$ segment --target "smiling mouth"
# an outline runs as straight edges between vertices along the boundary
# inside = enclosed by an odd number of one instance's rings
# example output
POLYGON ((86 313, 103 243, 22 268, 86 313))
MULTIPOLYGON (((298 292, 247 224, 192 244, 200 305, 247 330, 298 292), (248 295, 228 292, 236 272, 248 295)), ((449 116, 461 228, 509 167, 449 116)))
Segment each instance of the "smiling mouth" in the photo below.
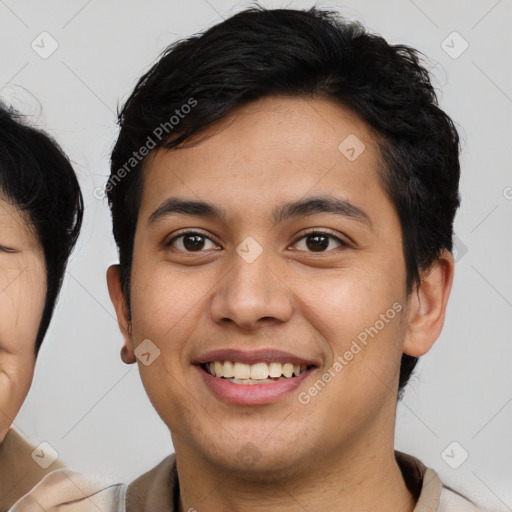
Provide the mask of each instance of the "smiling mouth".
POLYGON ((253 364, 229 361, 215 361, 201 364, 204 371, 210 375, 234 384, 241 384, 245 385, 258 384, 269 384, 295 378, 314 367, 311 365, 299 365, 291 363, 269 362, 260 362, 253 364))

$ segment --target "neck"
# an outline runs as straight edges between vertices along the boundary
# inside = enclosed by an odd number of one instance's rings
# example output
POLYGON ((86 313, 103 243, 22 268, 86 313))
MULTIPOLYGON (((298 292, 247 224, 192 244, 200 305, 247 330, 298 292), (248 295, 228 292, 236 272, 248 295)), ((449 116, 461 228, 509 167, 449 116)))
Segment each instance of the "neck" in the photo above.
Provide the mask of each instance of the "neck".
POLYGON ((330 510, 368 510, 414 512, 415 500, 407 488, 395 459, 392 447, 385 449, 367 444, 366 450, 355 450, 351 447, 341 453, 334 453, 329 457, 312 457, 301 464, 299 470, 281 471, 271 474, 266 470, 263 475, 255 472, 244 474, 211 463, 203 457, 194 457, 189 450, 176 448, 180 489, 180 512, 192 511, 211 512, 221 510, 255 512, 271 510, 275 512, 290 512, 300 510, 315 512, 330 510))

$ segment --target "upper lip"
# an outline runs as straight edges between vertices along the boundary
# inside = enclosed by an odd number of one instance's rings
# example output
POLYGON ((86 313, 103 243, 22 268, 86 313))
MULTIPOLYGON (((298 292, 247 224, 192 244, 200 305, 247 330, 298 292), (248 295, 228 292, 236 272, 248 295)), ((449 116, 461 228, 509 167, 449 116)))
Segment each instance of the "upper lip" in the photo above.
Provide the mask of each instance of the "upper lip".
POLYGON ((251 351, 247 351, 234 349, 218 349, 206 353, 193 360, 193 364, 202 364, 217 361, 226 361, 239 362, 252 365, 261 362, 268 362, 291 363, 295 365, 318 366, 316 362, 287 352, 273 349, 263 349, 251 351))

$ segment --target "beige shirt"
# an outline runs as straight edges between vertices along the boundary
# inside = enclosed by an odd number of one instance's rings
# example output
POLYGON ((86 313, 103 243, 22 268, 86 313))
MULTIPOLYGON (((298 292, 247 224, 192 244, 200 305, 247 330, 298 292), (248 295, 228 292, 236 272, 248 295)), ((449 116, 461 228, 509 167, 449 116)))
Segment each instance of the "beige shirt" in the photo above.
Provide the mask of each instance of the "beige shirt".
MULTIPOLYGON (((443 485, 436 472, 424 466, 418 459, 400 452, 395 452, 396 459, 408 488, 417 499, 417 503, 414 512, 476 512, 480 510, 476 505, 459 494, 443 485)), ((128 486, 126 494, 126 512, 178 512, 179 494, 179 488, 175 457, 174 454, 165 459, 157 466, 137 479, 128 486)))
MULTIPOLYGON (((30 493, 9 512, 41 512, 41 507, 48 512, 98 512, 98 508, 102 512, 179 512, 179 486, 174 453, 165 459, 153 469, 138 478, 128 486, 120 484, 105 488, 91 482, 80 475, 64 470, 57 471, 49 475, 30 493)), ((477 512, 482 510, 461 495, 443 485, 435 471, 425 467, 417 458, 395 451, 396 458, 408 488, 417 499, 417 503, 414 512, 477 512)))
POLYGON ((44 468, 36 462, 39 453, 36 451, 33 459, 32 455, 35 448, 26 441, 14 430, 10 429, 4 439, 0 444, 0 512, 5 512, 21 497, 25 494, 44 478, 45 475, 54 470, 63 467, 63 464, 57 460, 52 463, 48 468, 44 468))

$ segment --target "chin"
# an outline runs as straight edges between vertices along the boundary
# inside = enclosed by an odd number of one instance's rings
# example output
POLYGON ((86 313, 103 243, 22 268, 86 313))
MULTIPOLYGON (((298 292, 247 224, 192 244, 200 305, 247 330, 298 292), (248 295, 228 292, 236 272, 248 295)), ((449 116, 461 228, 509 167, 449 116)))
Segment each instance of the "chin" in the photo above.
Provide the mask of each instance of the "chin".
MULTIPOLYGON (((301 452, 297 450, 298 445, 297 441, 288 436, 288 441, 272 439, 251 438, 251 436, 244 436, 243 441, 239 436, 232 440, 226 438, 225 442, 219 443, 218 438, 205 446, 199 446, 197 451, 205 456, 211 464, 220 468, 225 471, 235 472, 241 477, 245 475, 252 480, 264 482, 274 480, 278 476, 282 478, 283 474, 296 474, 298 468, 304 468, 303 461, 312 457, 307 454, 306 446, 302 446, 301 452)), ((202 438, 202 443, 208 440, 202 438)))

